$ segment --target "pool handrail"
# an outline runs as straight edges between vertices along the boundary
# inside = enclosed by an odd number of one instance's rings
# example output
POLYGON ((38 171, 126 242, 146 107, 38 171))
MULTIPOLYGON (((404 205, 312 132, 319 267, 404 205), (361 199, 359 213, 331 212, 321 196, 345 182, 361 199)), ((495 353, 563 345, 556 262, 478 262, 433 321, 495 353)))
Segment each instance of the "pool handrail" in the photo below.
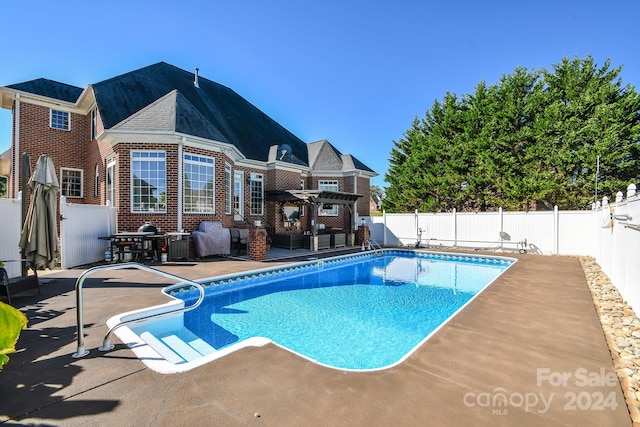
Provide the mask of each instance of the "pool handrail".
POLYGON ((383 254, 382 253, 382 248, 380 244, 376 241, 372 239, 367 239, 363 241, 363 247, 367 249, 368 250, 373 250, 373 253, 378 256, 383 254))
POLYGON ((113 350, 114 346, 110 341, 111 334, 120 327, 152 318, 157 318, 168 315, 181 313, 189 311, 198 307, 204 299, 205 293, 203 286, 197 282, 141 264, 132 262, 93 267, 87 270, 80 275, 76 282, 76 308, 77 330, 77 351, 71 356, 74 358, 80 358, 89 354, 89 350, 85 350, 84 343, 83 300, 83 285, 86 278, 97 271, 134 268, 158 274, 162 276, 183 282, 173 286, 192 286, 197 288, 200 294, 198 300, 193 304, 189 306, 183 306, 177 309, 150 315, 121 322, 110 328, 104 338, 103 344, 98 350, 105 351, 113 350))

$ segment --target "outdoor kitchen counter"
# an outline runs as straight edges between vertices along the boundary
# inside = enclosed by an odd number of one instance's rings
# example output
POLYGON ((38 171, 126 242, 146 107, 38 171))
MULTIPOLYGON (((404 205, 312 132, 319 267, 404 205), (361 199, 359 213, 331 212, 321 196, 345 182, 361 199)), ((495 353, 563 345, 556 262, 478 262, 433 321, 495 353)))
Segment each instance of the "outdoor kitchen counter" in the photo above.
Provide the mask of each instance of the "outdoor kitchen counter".
POLYGON ((159 259, 159 243, 170 237, 166 234, 159 234, 151 232, 123 232, 113 234, 109 236, 98 237, 99 240, 110 240, 109 250, 112 262, 124 261, 128 261, 134 258, 141 258, 141 261, 150 256, 155 262, 159 259))

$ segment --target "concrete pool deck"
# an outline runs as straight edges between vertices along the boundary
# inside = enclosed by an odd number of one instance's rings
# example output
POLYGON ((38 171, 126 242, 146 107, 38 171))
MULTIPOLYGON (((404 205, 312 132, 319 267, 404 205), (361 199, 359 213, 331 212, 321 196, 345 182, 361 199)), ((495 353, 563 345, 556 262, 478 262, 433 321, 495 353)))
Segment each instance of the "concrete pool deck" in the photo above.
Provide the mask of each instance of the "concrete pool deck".
MULTIPOLYGON (((29 317, 29 326, 21 335, 16 350, 0 375, 0 421, 8 425, 75 426, 116 424, 123 425, 252 425, 279 426, 318 425, 551 426, 631 426, 632 423, 579 259, 572 257, 507 254, 520 260, 402 364, 386 370, 362 373, 348 372, 321 367, 271 344, 263 347, 247 348, 186 373, 165 375, 151 371, 115 338, 116 349, 103 355, 98 349, 106 332, 105 320, 118 313, 167 301, 158 291, 171 281, 139 270, 114 270, 94 275, 85 282, 84 299, 86 346, 92 352, 82 360, 70 357, 76 350, 75 280, 85 270, 61 270, 43 276, 42 295, 16 298, 15 304, 29 317)), ((171 263, 157 267, 179 276, 194 279, 260 268, 277 264, 229 260, 171 263)))

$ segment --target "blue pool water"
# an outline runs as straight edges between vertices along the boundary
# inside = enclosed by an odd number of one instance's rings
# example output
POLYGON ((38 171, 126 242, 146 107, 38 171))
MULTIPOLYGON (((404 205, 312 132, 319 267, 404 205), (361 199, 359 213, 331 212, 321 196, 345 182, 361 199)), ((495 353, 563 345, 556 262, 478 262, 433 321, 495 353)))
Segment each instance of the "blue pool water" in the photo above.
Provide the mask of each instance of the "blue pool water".
MULTIPOLYGON (((200 307, 184 314, 183 323, 177 327, 175 321, 161 321, 132 328, 137 334, 150 333, 169 346, 178 338, 195 349, 193 356, 180 356, 184 360, 218 351, 253 337, 264 337, 305 357, 331 367, 359 370, 377 369, 395 364, 406 356, 466 303, 511 265, 513 259, 492 257, 473 257, 445 254, 396 250, 385 252, 383 256, 361 255, 314 263, 273 271, 224 278, 207 284, 207 297, 200 307), (173 335, 170 340, 162 336, 173 335)), ((198 296, 192 291, 181 291, 173 295, 191 304, 198 296)))

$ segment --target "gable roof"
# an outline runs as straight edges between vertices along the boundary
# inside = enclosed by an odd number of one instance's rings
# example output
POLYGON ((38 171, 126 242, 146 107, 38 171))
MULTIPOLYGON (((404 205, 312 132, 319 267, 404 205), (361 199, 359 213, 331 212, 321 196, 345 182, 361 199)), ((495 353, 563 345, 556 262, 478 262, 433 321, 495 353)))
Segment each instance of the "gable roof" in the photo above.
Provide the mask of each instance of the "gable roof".
POLYGON ((349 154, 343 154, 327 140, 321 140, 308 144, 309 150, 309 165, 315 170, 351 170, 355 169, 375 173, 375 172, 363 163, 353 156, 349 154))
POLYGON ((30 81, 9 85, 6 87, 8 88, 17 90, 64 101, 75 103, 84 89, 78 87, 43 78, 39 78, 30 81))
POLYGON ((235 92, 229 88, 199 76, 199 88, 194 85, 194 74, 163 62, 155 64, 97 83, 92 85, 105 130, 113 128, 161 98, 173 91, 177 91, 175 100, 176 110, 175 130, 186 134, 208 138, 231 143, 248 158, 261 161, 268 161, 270 146, 286 144, 290 146, 298 159, 307 164, 307 145, 294 135, 235 92))
POLYGON ((207 120, 189 101, 175 89, 166 95, 112 127, 111 129, 139 131, 162 131, 188 133, 212 140, 228 143, 225 137, 213 126, 207 120))

